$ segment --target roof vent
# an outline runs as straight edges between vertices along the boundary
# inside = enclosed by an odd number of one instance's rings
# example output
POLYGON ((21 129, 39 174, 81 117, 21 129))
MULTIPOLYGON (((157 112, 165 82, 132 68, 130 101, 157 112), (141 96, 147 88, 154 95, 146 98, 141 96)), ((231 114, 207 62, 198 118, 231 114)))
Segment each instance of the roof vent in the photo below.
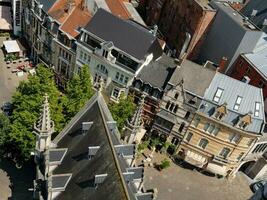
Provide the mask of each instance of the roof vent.
POLYGON ((242 80, 241 81, 248 84, 250 82, 250 78, 248 76, 244 76, 242 80))
POLYGON ((88 159, 90 160, 95 156, 97 152, 100 148, 100 146, 92 146, 88 147, 88 159))
POLYGON ((103 183, 105 180, 108 174, 102 174, 98 175, 95 175, 94 181, 94 185, 96 189, 97 188, 99 184, 103 183))
POLYGON ((254 10, 253 8, 251 15, 252 17, 256 16, 256 15, 258 12, 258 10, 254 10))
POLYGON ((82 133, 85 134, 88 130, 89 132, 89 130, 91 127, 93 123, 94 122, 83 122, 82 125, 82 133))

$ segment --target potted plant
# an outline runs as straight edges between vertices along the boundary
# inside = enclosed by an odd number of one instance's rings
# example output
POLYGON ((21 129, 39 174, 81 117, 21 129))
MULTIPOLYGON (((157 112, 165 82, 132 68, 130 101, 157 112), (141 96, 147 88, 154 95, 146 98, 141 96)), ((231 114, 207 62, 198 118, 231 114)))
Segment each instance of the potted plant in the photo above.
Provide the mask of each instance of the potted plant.
POLYGON ((165 159, 160 162, 162 163, 158 165, 158 167, 159 171, 160 171, 169 167, 170 167, 170 161, 169 160, 165 158, 165 159))

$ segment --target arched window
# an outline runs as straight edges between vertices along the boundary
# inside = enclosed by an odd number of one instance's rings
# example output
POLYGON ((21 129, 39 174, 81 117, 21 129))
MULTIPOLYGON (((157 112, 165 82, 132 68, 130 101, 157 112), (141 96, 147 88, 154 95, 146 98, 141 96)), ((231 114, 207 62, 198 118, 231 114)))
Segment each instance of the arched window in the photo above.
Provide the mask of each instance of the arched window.
POLYGON ((203 149, 205 149, 207 147, 208 143, 209 143, 207 139, 203 138, 199 141, 199 142, 198 146, 203 149))
POLYGON ((179 95, 179 93, 176 93, 174 97, 176 99, 178 99, 179 95))

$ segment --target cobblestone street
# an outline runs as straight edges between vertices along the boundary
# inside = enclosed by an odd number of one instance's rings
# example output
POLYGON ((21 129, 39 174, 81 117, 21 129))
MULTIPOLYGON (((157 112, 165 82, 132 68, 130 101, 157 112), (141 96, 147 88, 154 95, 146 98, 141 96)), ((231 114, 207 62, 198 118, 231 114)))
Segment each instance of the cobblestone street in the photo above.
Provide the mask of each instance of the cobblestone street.
MULTIPOLYGON (((158 200, 222 200, 247 200, 252 194, 246 179, 242 174, 238 174, 236 178, 231 181, 223 178, 219 179, 215 177, 211 177, 194 170, 188 169, 183 168, 173 163, 172 162, 170 167, 161 171, 161 172, 156 169, 152 167, 146 167, 145 172, 145 188, 148 189, 157 188, 159 193, 158 194, 158 200)), ((160 154, 155 153, 152 162, 157 162, 158 163, 166 157, 160 154)))

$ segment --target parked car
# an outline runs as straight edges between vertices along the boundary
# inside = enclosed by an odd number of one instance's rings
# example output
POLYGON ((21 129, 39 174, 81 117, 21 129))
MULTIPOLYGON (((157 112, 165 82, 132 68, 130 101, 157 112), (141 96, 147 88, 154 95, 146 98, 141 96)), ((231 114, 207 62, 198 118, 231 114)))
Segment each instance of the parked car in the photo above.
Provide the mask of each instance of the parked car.
POLYGON ((256 182, 250 185, 251 190, 255 193, 256 191, 264 187, 264 186, 267 182, 267 180, 263 180, 256 182))

